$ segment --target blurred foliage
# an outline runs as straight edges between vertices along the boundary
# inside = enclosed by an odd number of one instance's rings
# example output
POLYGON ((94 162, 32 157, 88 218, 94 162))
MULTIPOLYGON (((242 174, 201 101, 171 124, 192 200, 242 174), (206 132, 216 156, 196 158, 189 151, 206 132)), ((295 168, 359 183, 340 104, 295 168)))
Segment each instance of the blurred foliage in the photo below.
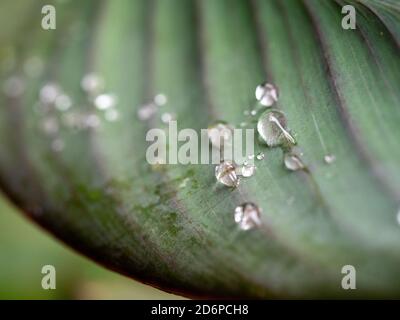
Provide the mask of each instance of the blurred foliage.
POLYGON ((161 291, 106 270, 72 251, 24 218, 0 195, 0 299, 181 299, 181 298, 161 291), (41 286, 41 268, 47 264, 53 265, 56 269, 57 290, 43 290, 41 286))

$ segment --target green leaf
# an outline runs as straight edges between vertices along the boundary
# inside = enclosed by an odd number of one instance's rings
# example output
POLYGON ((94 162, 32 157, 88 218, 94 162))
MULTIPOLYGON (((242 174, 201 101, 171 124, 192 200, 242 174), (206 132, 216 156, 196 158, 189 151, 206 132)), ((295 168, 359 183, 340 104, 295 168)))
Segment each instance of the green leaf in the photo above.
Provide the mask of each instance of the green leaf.
POLYGON ((69 245, 109 268, 163 289, 188 296, 264 298, 275 297, 342 297, 398 297, 400 293, 400 231, 397 218, 400 202, 400 58, 400 6, 395 0, 329 1, 307 0, 303 1, 185 0, 56 1, 57 30, 42 30, 40 9, 45 3, 20 0, 1 3, 0 61, 3 90, 0 101, 0 186, 25 213, 69 245), (284 168, 282 149, 256 145, 256 153, 265 152, 265 160, 256 162, 257 172, 234 190, 217 186, 212 165, 173 165, 151 166, 146 161, 146 132, 153 127, 166 128, 158 115, 150 122, 139 121, 136 114, 139 107, 161 92, 167 94, 168 102, 162 111, 176 113, 179 128, 207 128, 214 120, 223 120, 237 126, 247 118, 243 114, 254 102, 254 88, 266 79, 279 88, 280 98, 276 106, 286 114, 289 127, 295 134, 307 170, 291 172, 284 168), (89 113, 92 107, 80 87, 82 76, 93 71, 104 77, 107 91, 116 94, 121 119, 117 122, 102 121, 99 129, 73 130, 62 126, 56 135, 43 134, 43 122, 51 116, 61 123, 63 114, 54 110, 44 116, 38 111, 38 92, 47 82, 57 83, 73 100, 72 112, 89 113), (248 231, 241 231, 232 219, 235 207, 250 200, 262 208, 262 226, 248 231), (356 7, 357 29, 343 30, 341 8, 345 3, 356 7), (353 265, 357 272, 357 290, 342 290, 343 265, 353 265), (16 95, 7 94, 7 85, 14 76, 25 83, 24 93, 16 95), (26 73, 33 56, 44 62, 44 71, 37 78, 26 73), (54 139, 65 146, 61 152, 53 152, 54 139), (331 165, 324 162, 325 155, 334 155, 336 159, 331 165))

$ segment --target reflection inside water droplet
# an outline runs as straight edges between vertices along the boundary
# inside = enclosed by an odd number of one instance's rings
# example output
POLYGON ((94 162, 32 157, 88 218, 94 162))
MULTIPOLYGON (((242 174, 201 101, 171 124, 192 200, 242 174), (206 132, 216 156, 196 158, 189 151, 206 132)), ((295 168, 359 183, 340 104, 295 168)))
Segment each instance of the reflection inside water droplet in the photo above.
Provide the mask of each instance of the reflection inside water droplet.
POLYGON ((261 211, 258 207, 258 206, 253 203, 248 202, 236 207, 234 214, 234 218, 235 222, 239 225, 240 229, 244 230, 248 230, 260 225, 261 225, 260 212, 261 211))
POLYGON ((222 164, 217 165, 215 169, 215 174, 217 181, 225 185, 230 187, 234 187, 238 186, 239 182, 239 179, 236 173, 236 166, 233 162, 229 161, 224 161, 220 163, 222 164))
POLYGON ((263 152, 259 152, 256 157, 257 160, 263 160, 265 158, 265 154, 263 152))
POLYGON ((278 99, 278 92, 277 88, 273 85, 268 83, 264 83, 256 87, 255 94, 256 98, 260 103, 261 105, 266 106, 268 107, 273 105, 278 99))
POLYGON ((260 117, 257 124, 257 130, 260 136, 266 144, 270 147, 277 146, 283 144, 289 144, 293 145, 297 143, 296 142, 293 136, 289 132, 286 127, 286 118, 284 114, 280 111, 276 110, 266 110, 260 117))
POLYGON ((304 169, 304 165, 301 159, 296 154, 290 153, 285 153, 284 158, 284 164, 287 169, 290 170, 294 171, 304 169))

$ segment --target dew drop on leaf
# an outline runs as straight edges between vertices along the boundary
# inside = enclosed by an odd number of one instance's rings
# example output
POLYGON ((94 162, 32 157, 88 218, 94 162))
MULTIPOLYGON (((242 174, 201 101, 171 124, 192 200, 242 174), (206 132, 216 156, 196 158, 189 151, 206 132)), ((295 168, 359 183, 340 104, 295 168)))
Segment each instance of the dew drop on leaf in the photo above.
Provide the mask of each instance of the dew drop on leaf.
POLYGON ((262 152, 261 152, 257 154, 256 159, 259 160, 263 160, 265 158, 265 154, 262 152))
POLYGON ((250 177, 254 175, 256 168, 254 165, 249 164, 245 163, 246 164, 242 164, 244 165, 240 167, 240 174, 244 177, 250 177))
POLYGON ((284 158, 284 164, 287 169, 293 171, 304 169, 304 165, 302 161, 296 154, 290 153, 285 153, 284 158))
POLYGON ((260 220, 261 211, 258 206, 253 203, 249 202, 245 203, 244 203, 239 206, 235 208, 234 217, 235 222, 239 225, 240 229, 244 230, 248 230, 258 226, 261 225, 261 218, 260 220))
POLYGON ((284 144, 289 144, 293 145, 297 143, 294 138, 287 129, 286 117, 281 111, 275 110, 266 110, 260 117, 257 124, 257 130, 260 136, 265 143, 270 147, 272 147, 284 144))
POLYGON ((273 105, 278 99, 278 92, 277 88, 273 85, 268 83, 264 83, 262 84, 257 86, 255 92, 256 99, 258 100, 261 105, 266 106, 268 107, 273 105))
POLYGON ((239 178, 236 173, 236 169, 237 167, 233 162, 229 161, 224 161, 220 163, 222 164, 217 165, 215 169, 215 176, 218 182, 219 182, 229 187, 234 187, 238 186, 239 182, 239 178))

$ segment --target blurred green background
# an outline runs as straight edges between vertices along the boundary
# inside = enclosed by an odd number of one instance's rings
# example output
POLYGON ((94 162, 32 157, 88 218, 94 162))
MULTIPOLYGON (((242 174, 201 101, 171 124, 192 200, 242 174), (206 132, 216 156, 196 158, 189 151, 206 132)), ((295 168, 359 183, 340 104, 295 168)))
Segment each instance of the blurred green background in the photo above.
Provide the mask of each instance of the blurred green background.
POLYGON ((27 219, 0 193, 0 299, 176 299, 181 298, 140 283, 107 270, 71 250, 27 219), (41 270, 43 266, 49 264, 56 268, 56 280, 57 288, 53 290, 44 290, 41 286, 42 275, 41 270))

